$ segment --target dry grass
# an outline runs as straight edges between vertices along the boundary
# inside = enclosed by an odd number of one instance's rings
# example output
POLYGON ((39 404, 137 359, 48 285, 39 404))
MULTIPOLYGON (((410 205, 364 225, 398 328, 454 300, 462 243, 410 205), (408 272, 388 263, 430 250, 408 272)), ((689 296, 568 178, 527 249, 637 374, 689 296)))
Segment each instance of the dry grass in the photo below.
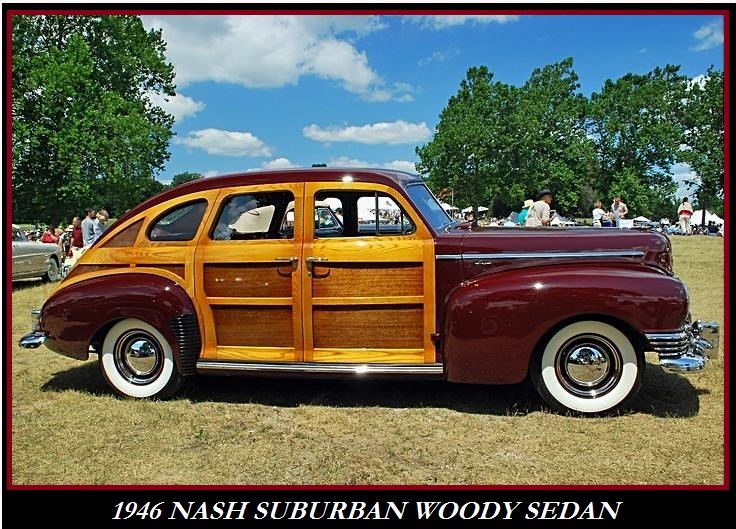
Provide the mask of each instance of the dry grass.
MULTIPOLYGON (((722 359, 706 372, 688 377, 666 374, 656 365, 648 365, 643 389, 630 409, 618 416, 595 418, 562 416, 547 412, 527 385, 483 387, 427 382, 346 381, 215 378, 197 377, 180 397, 166 402, 118 400, 104 385, 95 360, 82 363, 55 354, 46 349, 22 350, 14 345, 12 377, 12 476, 14 484, 356 484, 393 483, 424 484, 719 484, 723 482, 724 389, 722 359)), ((716 237, 673 238, 676 272, 690 286, 693 316, 723 322, 723 240, 716 237)), ((14 342, 29 329, 29 309, 40 306, 52 287, 29 282, 14 285, 12 327, 14 342)))

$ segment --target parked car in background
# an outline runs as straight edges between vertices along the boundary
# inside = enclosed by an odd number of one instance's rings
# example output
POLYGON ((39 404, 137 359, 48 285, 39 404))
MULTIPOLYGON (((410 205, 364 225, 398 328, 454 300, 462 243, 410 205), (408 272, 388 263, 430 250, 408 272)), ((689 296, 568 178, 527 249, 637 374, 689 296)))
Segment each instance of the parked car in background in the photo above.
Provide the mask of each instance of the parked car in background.
POLYGON ((544 400, 554 409, 592 414, 613 410, 633 397, 642 383, 646 351, 658 352, 661 367, 679 373, 700 371, 718 351, 719 324, 691 322, 687 287, 673 275, 671 242, 663 234, 633 229, 482 227, 452 220, 419 176, 396 171, 323 168, 256 172, 202 179, 173 188, 128 211, 83 254, 42 308, 32 331, 19 342, 29 349, 43 344, 61 354, 82 360, 96 352, 103 377, 118 394, 135 398, 166 397, 175 393, 187 377, 195 374, 432 377, 458 383, 516 384, 528 377, 544 400))
POLYGON ((44 281, 55 281, 59 279, 61 266, 63 259, 63 253, 61 247, 57 244, 48 244, 35 241, 29 241, 20 227, 13 224, 11 228, 12 246, 12 280, 41 277, 44 281))

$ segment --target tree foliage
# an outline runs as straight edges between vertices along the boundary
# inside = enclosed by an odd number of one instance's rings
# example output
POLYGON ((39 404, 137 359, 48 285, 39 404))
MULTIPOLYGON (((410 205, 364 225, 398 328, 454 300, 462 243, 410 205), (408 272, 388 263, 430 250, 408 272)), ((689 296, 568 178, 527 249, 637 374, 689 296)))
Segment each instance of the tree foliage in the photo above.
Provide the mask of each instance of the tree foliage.
POLYGON ((177 186, 197 179, 202 178, 202 174, 194 172, 187 172, 189 171, 177 174, 172 178, 170 185, 172 188, 177 186))
POLYGON ((165 59, 165 45, 158 31, 146 31, 137 16, 38 16, 12 16, 12 168, 13 210, 16 220, 33 220, 76 216, 86 206, 106 207, 115 216, 163 187, 153 177, 169 157, 168 148, 173 118, 149 101, 149 93, 174 95, 173 68, 165 59))

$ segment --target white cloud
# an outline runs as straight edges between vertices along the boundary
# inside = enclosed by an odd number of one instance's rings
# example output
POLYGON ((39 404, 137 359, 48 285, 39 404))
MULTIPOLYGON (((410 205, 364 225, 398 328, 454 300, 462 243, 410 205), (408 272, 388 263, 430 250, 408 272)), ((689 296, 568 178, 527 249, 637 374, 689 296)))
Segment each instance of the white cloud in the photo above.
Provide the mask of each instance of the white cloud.
POLYGON ((447 61, 455 57, 460 54, 460 50, 456 48, 452 48, 447 50, 441 50, 433 52, 432 54, 418 61, 418 66, 422 67, 432 63, 438 63, 447 61))
POLYGON ((484 24, 495 23, 504 24, 510 22, 516 22, 521 18, 517 15, 442 15, 440 16, 408 16, 403 18, 402 21, 418 24, 423 28, 439 30, 468 23, 473 24, 484 24))
POLYGON ((695 171, 686 163, 678 163, 671 166, 671 171, 673 174, 673 178, 678 187, 676 192, 676 196, 681 197, 687 195, 694 190, 685 182, 688 181, 700 182, 699 177, 695 171))
POLYGON ((221 172, 217 170, 209 170, 202 173, 204 178, 205 177, 210 177, 217 176, 221 174, 221 172))
POLYGON ((297 165, 293 163, 288 159, 283 157, 278 158, 262 163, 262 168, 267 169, 277 169, 290 168, 297 167, 297 165))
POLYGON ((711 23, 701 26, 698 30, 693 33, 693 37, 700 42, 695 46, 690 48, 693 51, 704 51, 718 46, 722 46, 724 42, 723 28, 723 24, 722 20, 717 20, 711 23))
POLYGON ((417 174, 414 162, 402 160, 397 160, 386 163, 371 163, 364 160, 355 159, 344 156, 333 158, 327 163, 328 167, 342 167, 365 168, 375 168, 392 169, 404 171, 417 174))
POLYGON ((353 40, 383 27, 379 17, 373 16, 300 16, 247 15, 219 16, 143 16, 144 24, 149 28, 161 28, 167 44, 167 56, 175 66, 177 84, 181 86, 204 81, 229 82, 252 88, 266 88, 297 84, 301 76, 311 75, 340 83, 345 89, 369 101, 402 100, 407 94, 384 80, 370 65, 366 53, 358 50, 353 40))
POLYGON ((152 104, 160 107, 175 118, 175 121, 179 122, 188 117, 192 117, 205 108, 206 106, 203 102, 197 101, 187 96, 180 94, 173 96, 169 96, 153 93, 146 94, 152 104))
POLYGON ((354 142, 366 144, 388 144, 392 145, 413 143, 425 140, 432 134, 425 122, 414 124, 399 120, 394 122, 382 122, 358 126, 348 126, 340 127, 332 126, 324 128, 314 124, 304 127, 303 132, 304 136, 315 141, 328 142, 354 142))
POLYGON ((255 157, 272 155, 272 149, 254 135, 248 132, 236 132, 210 128, 188 132, 188 136, 176 140, 176 143, 184 144, 188 147, 203 149, 209 154, 231 156, 248 156, 255 157))

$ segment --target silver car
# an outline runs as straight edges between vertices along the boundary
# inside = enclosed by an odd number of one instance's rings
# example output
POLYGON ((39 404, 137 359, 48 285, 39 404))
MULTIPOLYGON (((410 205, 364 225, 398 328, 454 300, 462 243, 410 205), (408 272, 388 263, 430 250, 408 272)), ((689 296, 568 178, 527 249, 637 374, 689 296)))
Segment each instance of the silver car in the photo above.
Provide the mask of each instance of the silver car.
POLYGON ((61 264, 63 260, 63 253, 61 247, 57 244, 49 244, 27 240, 23 231, 16 225, 12 225, 12 280, 40 277, 45 281, 58 281, 60 274, 61 264))

